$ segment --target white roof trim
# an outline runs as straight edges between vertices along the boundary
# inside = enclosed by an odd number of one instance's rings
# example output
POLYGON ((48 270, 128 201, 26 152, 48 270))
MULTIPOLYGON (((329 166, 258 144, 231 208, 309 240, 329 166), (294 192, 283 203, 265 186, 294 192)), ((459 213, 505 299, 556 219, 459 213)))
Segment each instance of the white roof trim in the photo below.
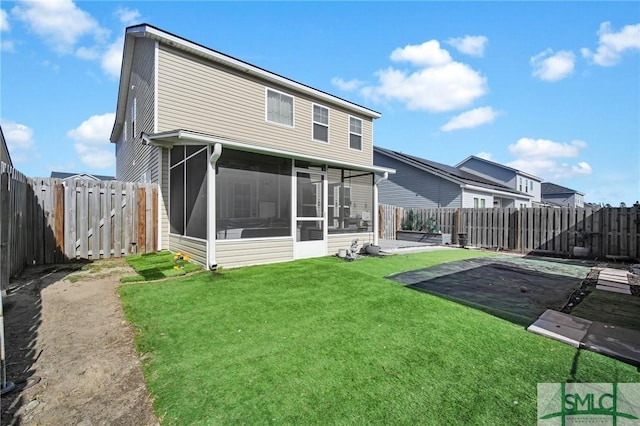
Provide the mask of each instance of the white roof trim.
POLYGON ((490 160, 473 155, 466 158, 454 166, 454 167, 458 168, 465 163, 471 159, 475 159, 489 164, 498 167, 514 172, 523 176, 529 178, 536 180, 541 183, 543 179, 518 169, 513 168, 490 160))
POLYGON ((514 199, 523 199, 525 200, 534 198, 533 196, 528 194, 522 193, 518 194, 504 191, 496 190, 489 188, 472 185, 465 184, 461 184, 462 187, 466 189, 475 191, 488 193, 502 196, 514 199))
POLYGON ((271 154, 277 156, 313 162, 357 170, 381 173, 387 172, 391 174, 395 174, 395 169, 376 166, 369 166, 348 162, 336 160, 278 149, 254 145, 232 140, 184 130, 176 130, 172 131, 150 135, 142 134, 143 141, 153 146, 166 147, 170 147, 176 144, 210 144, 219 143, 226 147, 252 152, 271 154))

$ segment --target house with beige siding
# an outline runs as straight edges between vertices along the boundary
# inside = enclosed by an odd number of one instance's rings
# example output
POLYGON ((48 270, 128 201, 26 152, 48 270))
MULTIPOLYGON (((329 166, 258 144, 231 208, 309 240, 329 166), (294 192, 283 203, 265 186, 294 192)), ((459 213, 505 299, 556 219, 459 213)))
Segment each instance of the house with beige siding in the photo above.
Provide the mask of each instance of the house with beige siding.
POLYGON ((162 248, 187 254, 209 268, 262 264, 335 254, 341 248, 348 248, 353 241, 377 243, 377 185, 395 170, 373 165, 373 121, 381 116, 375 111, 263 69, 147 24, 140 24, 126 29, 116 116, 111 138, 116 147, 116 179, 156 183, 160 186, 158 239, 162 248))

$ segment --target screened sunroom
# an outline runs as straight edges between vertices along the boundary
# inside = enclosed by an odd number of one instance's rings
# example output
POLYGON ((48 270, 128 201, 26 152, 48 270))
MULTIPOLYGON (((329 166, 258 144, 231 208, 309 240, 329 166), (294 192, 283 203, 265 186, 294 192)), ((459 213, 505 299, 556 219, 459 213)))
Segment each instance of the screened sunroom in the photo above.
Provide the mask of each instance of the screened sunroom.
POLYGON ((207 267, 264 263, 335 254, 338 249, 348 247, 352 239, 358 238, 363 242, 376 243, 376 183, 389 169, 360 166, 269 149, 216 140, 208 136, 181 131, 165 134, 145 135, 146 142, 163 147, 163 163, 168 167, 167 182, 161 182, 168 225, 168 246, 169 250, 190 252, 207 267))

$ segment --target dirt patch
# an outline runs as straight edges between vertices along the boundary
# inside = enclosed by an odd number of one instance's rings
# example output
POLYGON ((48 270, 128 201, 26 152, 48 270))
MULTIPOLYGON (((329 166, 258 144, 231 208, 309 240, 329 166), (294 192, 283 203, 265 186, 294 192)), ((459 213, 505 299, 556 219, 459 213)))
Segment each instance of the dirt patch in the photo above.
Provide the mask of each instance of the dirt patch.
POLYGON ((12 282, 5 300, 5 336, 7 368, 7 379, 16 383, 16 390, 2 396, 2 425, 33 424, 83 424, 156 425, 158 421, 154 414, 139 362, 134 350, 132 332, 124 317, 116 290, 121 276, 135 274, 121 258, 84 264, 73 264, 28 268, 19 279, 12 282))

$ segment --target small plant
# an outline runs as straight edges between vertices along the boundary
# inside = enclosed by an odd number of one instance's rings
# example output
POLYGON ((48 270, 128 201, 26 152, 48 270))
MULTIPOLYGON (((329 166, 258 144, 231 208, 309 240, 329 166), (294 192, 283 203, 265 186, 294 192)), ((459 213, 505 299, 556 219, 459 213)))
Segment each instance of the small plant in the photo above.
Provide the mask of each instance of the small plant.
POLYGON ((189 256, 185 254, 179 252, 174 255, 173 259, 174 263, 173 269, 177 271, 183 270, 185 265, 189 260, 189 256))

